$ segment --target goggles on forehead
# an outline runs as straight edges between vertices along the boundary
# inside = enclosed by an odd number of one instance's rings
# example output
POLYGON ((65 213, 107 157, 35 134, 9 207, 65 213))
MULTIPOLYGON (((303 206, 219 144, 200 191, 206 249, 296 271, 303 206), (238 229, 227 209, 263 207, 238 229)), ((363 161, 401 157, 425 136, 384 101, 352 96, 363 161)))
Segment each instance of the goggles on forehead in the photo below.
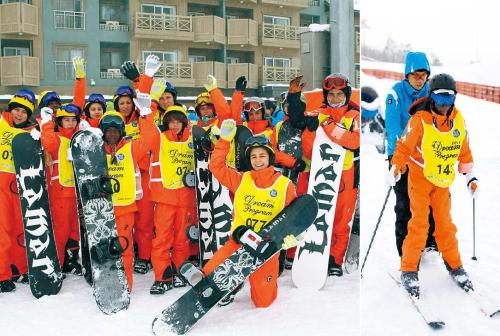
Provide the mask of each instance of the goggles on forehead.
POLYGON ((105 101, 104 96, 103 96, 100 94, 91 94, 88 99, 88 103, 101 103, 105 104, 105 101))
POLYGON ((135 97, 135 95, 133 91, 130 87, 126 86, 123 86, 118 88, 115 94, 115 96, 122 96, 126 95, 128 96, 135 97))
POLYGON ((19 92, 15 94, 15 97, 18 97, 23 98, 29 101, 30 103, 35 104, 35 102, 33 96, 28 94, 29 93, 19 93, 19 92))
POLYGON ((431 93, 431 98, 434 103, 439 106, 443 106, 446 105, 450 106, 454 104, 456 96, 456 94, 451 90, 436 90, 431 93), (438 92, 440 91, 448 91, 446 92, 438 92))
POLYGON ((248 113, 253 110, 256 111, 261 110, 263 107, 262 103, 261 103, 257 101, 249 101, 244 104, 243 110, 248 113))
POLYGON ((210 96, 199 96, 196 101, 196 105, 201 105, 212 104, 212 102, 210 96))
POLYGON ((77 117, 79 117, 81 113, 81 111, 79 107, 71 103, 69 104, 64 105, 60 108, 67 112, 73 114, 77 117))
POLYGON ((261 146, 265 146, 270 144, 269 140, 263 135, 256 135, 258 136, 253 136, 247 139, 245 143, 245 146, 248 147, 261 146))
POLYGON ((338 76, 329 76, 323 80, 323 89, 328 90, 336 89, 340 90, 346 88, 348 84, 348 80, 346 78, 338 76))

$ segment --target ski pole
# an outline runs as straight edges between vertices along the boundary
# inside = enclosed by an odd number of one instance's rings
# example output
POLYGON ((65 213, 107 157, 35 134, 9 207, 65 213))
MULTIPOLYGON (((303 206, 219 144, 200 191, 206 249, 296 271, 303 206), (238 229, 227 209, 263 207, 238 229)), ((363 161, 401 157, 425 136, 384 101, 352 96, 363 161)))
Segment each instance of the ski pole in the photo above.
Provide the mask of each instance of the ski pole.
POLYGON ((390 193, 392 189, 392 186, 389 188, 382 208, 375 228, 370 241, 368 249, 365 255, 361 269, 361 279, 363 276, 363 270, 368 256, 373 242, 376 234, 383 215, 390 193))
POLYGON ((473 253, 472 260, 477 261, 477 258, 475 254, 475 217, 476 219, 475 212, 475 199, 473 199, 473 253))

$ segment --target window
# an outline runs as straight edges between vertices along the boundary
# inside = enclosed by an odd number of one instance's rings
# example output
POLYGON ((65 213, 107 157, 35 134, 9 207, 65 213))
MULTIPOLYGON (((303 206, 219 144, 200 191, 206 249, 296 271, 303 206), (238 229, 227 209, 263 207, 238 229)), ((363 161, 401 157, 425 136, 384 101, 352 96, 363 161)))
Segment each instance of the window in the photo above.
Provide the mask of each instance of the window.
POLYGON ((288 17, 280 17, 276 16, 264 15, 263 18, 264 23, 270 24, 283 25, 290 25, 290 18, 288 17))
POLYGON ((301 15, 300 18, 300 26, 305 27, 309 26, 311 24, 319 24, 320 22, 320 18, 319 16, 311 15, 301 15))
POLYGON ((54 61, 56 74, 56 80, 71 80, 75 78, 72 62, 73 57, 77 56, 85 58, 84 55, 84 48, 80 47, 55 47, 56 55, 56 60, 54 61))
POLYGON ((104 71, 111 68, 120 68, 122 63, 125 61, 125 56, 122 50, 118 49, 103 49, 101 52, 101 71, 104 71))
POLYGON ((4 0, 0 1, 1 4, 14 3, 21 3, 32 4, 32 1, 30 0, 4 0))
POLYGON ((239 16, 235 15, 226 15, 226 20, 235 19, 239 19, 239 16))
POLYGON ((206 60, 206 56, 195 55, 191 55, 190 57, 189 55, 189 62, 192 63, 201 62, 205 62, 206 60))
POLYGON ((169 62, 177 62, 177 52, 175 51, 143 51, 142 53, 144 62, 148 56, 152 54, 155 55, 159 57, 160 61, 169 62))
POLYGON ((29 48, 15 47, 4 47, 3 50, 2 55, 5 56, 30 56, 30 50, 29 48))
POLYGON ((268 57, 264 57, 264 65, 268 67, 291 67, 291 59, 287 58, 278 58, 268 57))
POLYGON ((228 57, 226 58, 227 64, 236 64, 240 63, 240 58, 238 57, 228 57))
POLYGON ((141 7, 141 11, 145 13, 157 14, 172 15, 176 15, 176 7, 172 6, 168 6, 152 4, 142 4, 141 7))
POLYGON ((206 16, 207 14, 200 12, 188 12, 188 14, 187 12, 188 16, 206 16))
POLYGON ((57 0, 57 4, 56 9, 62 11, 66 11, 81 12, 83 7, 82 4, 82 0, 57 0))
POLYGON ((127 22, 125 17, 126 13, 126 9, 124 4, 111 1, 107 2, 101 1, 100 4, 100 16, 99 18, 101 23, 105 23, 106 21, 110 21, 127 22))
POLYGON ((83 11, 82 0, 57 0, 56 10, 54 10, 54 27, 57 29, 85 29, 85 14, 83 11))

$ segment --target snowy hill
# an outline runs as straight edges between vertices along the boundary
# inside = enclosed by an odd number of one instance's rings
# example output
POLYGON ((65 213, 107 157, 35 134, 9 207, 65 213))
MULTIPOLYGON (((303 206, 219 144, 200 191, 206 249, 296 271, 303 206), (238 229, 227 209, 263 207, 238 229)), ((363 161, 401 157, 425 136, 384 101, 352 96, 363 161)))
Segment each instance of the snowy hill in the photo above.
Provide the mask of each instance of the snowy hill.
MULTIPOLYGON (((452 218, 458 230, 457 235, 462 261, 476 288, 488 295, 500 304, 500 283, 497 278, 500 273, 500 262, 498 236, 500 238, 500 215, 496 210, 499 203, 500 187, 500 161, 498 124, 500 123, 500 105, 459 95, 456 104, 463 114, 469 131, 471 147, 475 162, 475 171, 479 181, 480 194, 476 202, 476 251, 477 261, 472 261, 472 202, 462 176, 458 176, 451 188, 452 200, 452 218)), ((396 248, 394 229, 395 217, 394 211, 395 199, 392 191, 363 273, 361 299, 362 335, 408 336, 436 335, 421 319, 405 295, 388 276, 388 271, 392 271, 399 275, 399 259, 396 248)), ((430 304, 435 313, 446 322, 445 330, 439 331, 439 335, 472 335, 491 336, 500 334, 500 318, 489 319, 482 314, 471 299, 453 283, 445 268, 440 256, 435 255, 423 258, 420 266, 421 294, 430 304)), ((374 147, 365 143, 362 136, 361 195, 361 257, 365 256, 367 248, 388 190, 384 180, 389 166, 385 155, 378 154, 374 147)), ((363 83, 375 88, 384 101, 388 90, 395 83, 388 80, 379 80, 373 77, 363 76, 363 83)))

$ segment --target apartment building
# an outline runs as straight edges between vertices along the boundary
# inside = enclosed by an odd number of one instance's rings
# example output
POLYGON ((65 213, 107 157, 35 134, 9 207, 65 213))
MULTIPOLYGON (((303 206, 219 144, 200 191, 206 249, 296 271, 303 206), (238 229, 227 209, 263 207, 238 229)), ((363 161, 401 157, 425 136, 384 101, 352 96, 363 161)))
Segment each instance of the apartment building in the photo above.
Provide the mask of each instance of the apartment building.
POLYGON ((120 65, 127 59, 134 60, 141 69, 148 54, 158 55, 163 63, 157 76, 166 78, 179 88, 182 96, 192 96, 198 94, 208 74, 215 74, 220 86, 229 94, 239 76, 244 75, 248 78, 249 94, 276 96, 300 69, 300 43, 299 26, 306 24, 308 14, 301 15, 301 11, 311 10, 309 6, 324 5, 323 1, 299 0, 139 0, 49 0, 45 1, 37 0, 16 1, 2 0, 0 6, 0 93, 13 93, 21 86, 29 86, 36 92, 53 89, 64 95, 71 95, 74 76, 71 61, 74 56, 83 56, 86 61, 88 92, 100 92, 111 95, 117 86, 129 83, 119 72, 120 65))

